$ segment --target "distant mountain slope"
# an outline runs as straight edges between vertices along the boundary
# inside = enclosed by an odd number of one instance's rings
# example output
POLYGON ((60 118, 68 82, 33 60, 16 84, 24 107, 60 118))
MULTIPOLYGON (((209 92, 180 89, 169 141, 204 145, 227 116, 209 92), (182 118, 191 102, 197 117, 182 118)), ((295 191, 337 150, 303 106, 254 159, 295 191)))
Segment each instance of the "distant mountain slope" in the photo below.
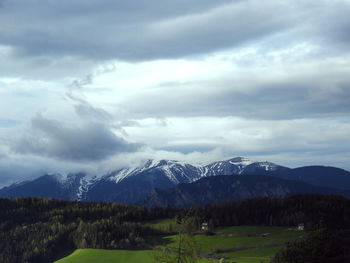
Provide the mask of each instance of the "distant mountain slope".
POLYGON ((40 177, 32 181, 26 181, 18 184, 14 184, 8 187, 0 188, 0 197, 23 197, 27 196, 46 197, 71 200, 77 196, 77 192, 80 184, 80 179, 86 175, 78 172, 78 174, 70 174, 66 176, 63 176, 59 174, 47 174, 40 177))
POLYGON ((305 166, 300 168, 280 170, 272 171, 270 175, 285 179, 307 182, 308 183, 318 186, 328 187, 342 189, 350 189, 350 172, 339 168, 323 166, 305 166))
POLYGON ((225 200, 241 200, 256 197, 282 197, 294 194, 310 194, 314 193, 343 195, 350 198, 350 190, 343 190, 318 187, 302 182, 286 180, 269 176, 259 175, 246 175, 244 176, 219 176, 204 178, 189 184, 180 184, 174 188, 166 190, 155 189, 143 200, 138 203, 138 204, 150 207, 159 206, 165 206, 169 205, 173 207, 182 208, 194 204, 205 205, 210 203, 214 203, 225 200))
MULTIPOLYGON (((154 188, 165 189, 172 187, 176 185, 165 173, 162 169, 151 169, 135 175, 126 178, 122 180, 117 183, 109 179, 108 177, 95 183, 89 190, 86 195, 85 200, 92 201, 110 201, 124 203, 134 203, 142 198, 154 189, 154 188)), ((189 182, 185 180, 181 181, 189 182)))
POLYGON ((264 162, 255 162, 248 165, 241 171, 241 174, 248 175, 252 175, 256 174, 261 175, 270 175, 273 173, 277 173, 282 174, 285 172, 290 170, 291 169, 283 166, 277 165, 273 163, 266 161, 264 162))
POLYGON ((113 171, 109 173, 100 175, 87 175, 82 173, 65 175, 55 174, 47 174, 31 181, 27 181, 19 183, 0 189, 0 197, 16 197, 31 196, 50 197, 71 200, 103 201, 127 203, 134 203, 142 199, 154 189, 169 189, 181 183, 189 183, 194 182, 202 178, 223 175, 235 175, 240 177, 248 175, 271 175, 285 179, 305 181, 315 185, 332 187, 337 188, 350 189, 350 173, 341 169, 329 167, 310 168, 306 167, 294 169, 287 168, 267 161, 263 162, 254 162, 242 157, 237 157, 228 160, 215 162, 205 165, 197 165, 171 160, 147 160, 135 167, 127 167, 113 171))

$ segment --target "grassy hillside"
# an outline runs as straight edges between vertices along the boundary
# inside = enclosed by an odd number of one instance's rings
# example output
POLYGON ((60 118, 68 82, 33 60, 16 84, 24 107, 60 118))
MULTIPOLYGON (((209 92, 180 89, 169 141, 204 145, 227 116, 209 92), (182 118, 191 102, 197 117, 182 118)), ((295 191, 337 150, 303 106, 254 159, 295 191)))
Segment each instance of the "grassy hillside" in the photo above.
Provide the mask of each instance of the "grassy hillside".
POLYGON ((97 263, 102 262, 100 263, 117 262, 140 262, 149 263, 153 262, 152 254, 150 250, 113 250, 91 249, 79 249, 75 251, 70 255, 60 260, 56 261, 56 263, 97 263))
POLYGON ((253 249, 249 249, 235 252, 231 252, 217 255, 222 258, 225 258, 227 263, 231 263, 235 262, 240 263, 268 263, 273 255, 279 251, 284 246, 275 246, 277 247, 272 247, 253 249))
MULTIPOLYGON (((293 229, 282 227, 248 226, 237 226, 233 227, 227 227, 215 229, 213 235, 196 234, 195 238, 197 245, 201 250, 201 263, 208 262, 216 262, 221 258, 225 258, 226 262, 249 263, 263 262, 267 263, 272 256, 289 241, 297 240, 306 234, 303 232, 299 232, 293 229)), ((130 263, 149 262, 153 262, 152 250, 113 250, 79 249, 69 256, 58 261, 55 263, 93 263, 126 262, 130 263)), ((150 237, 148 241, 155 244, 161 242, 175 248, 177 243, 177 235, 167 235, 159 237, 150 237)), ((156 228, 160 227, 166 230, 173 221, 169 219, 165 220, 158 220, 147 224, 151 224, 156 228)))

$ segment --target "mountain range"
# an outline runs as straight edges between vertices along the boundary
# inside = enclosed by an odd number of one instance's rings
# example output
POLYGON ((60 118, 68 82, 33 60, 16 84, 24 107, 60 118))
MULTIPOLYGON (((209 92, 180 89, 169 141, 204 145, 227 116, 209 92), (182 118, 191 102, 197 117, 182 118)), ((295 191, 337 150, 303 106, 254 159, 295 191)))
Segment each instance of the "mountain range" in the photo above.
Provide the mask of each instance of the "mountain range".
MULTIPOLYGON (((293 193, 303 193, 300 189, 309 189, 305 192, 334 193, 348 195, 338 190, 345 190, 350 189, 350 172, 334 167, 310 166, 292 169, 269 162, 254 162, 242 157, 237 157, 228 160, 211 163, 207 165, 197 165, 171 160, 148 160, 136 167, 128 167, 98 176, 93 176, 82 173, 68 174, 46 174, 35 179, 14 184, 0 189, 0 197, 13 197, 32 196, 49 197, 68 200, 117 202, 130 204, 139 203, 150 205, 146 200, 151 200, 150 196, 158 191, 163 191, 171 189, 176 189, 176 185, 182 188, 184 184, 199 184, 203 181, 215 184, 216 180, 223 182, 218 175, 228 175, 231 180, 249 178, 253 175, 260 175, 255 177, 255 181, 250 179, 246 182, 252 185, 263 180, 272 180, 276 177, 286 185, 295 185, 289 188, 293 190, 282 189, 279 193, 277 188, 282 184, 269 185, 271 192, 255 191, 248 195, 240 194, 241 188, 230 189, 235 193, 235 198, 229 198, 223 194, 221 200, 227 199, 234 200, 248 196, 274 196, 280 193, 278 197, 293 193), (296 186, 293 181, 298 181, 299 185, 296 186), (202 178, 211 178, 208 181, 202 178), (277 187, 274 191, 272 187, 277 187), (310 187, 315 187, 312 191, 310 187)), ((223 189, 222 186, 217 186, 218 189, 213 190, 213 194, 223 189)), ((253 187, 261 187, 256 185, 253 187)))

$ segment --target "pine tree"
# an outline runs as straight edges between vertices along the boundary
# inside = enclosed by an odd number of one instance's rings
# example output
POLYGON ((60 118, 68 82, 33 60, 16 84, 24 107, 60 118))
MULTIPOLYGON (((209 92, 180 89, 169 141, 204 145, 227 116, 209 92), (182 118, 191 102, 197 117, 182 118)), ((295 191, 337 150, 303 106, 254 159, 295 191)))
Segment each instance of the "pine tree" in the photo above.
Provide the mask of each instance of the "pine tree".
POLYGON ((178 216, 175 219, 175 221, 178 226, 177 243, 176 247, 170 246, 157 247, 153 250, 153 254, 155 262, 164 263, 194 263, 198 262, 199 258, 198 256, 199 252, 199 248, 195 240, 194 236, 197 224, 197 218, 193 217, 190 210, 185 217, 182 218, 178 216))

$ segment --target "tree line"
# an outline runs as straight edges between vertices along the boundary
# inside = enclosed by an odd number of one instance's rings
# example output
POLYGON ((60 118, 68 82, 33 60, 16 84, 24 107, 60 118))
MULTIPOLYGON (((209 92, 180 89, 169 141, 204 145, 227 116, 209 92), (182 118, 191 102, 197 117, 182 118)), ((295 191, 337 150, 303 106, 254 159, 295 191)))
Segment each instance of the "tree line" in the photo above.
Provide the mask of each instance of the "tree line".
POLYGON ((106 248, 110 249, 125 248, 136 248, 144 246, 144 237, 148 235, 157 235, 160 231, 140 223, 150 220, 173 217, 177 211, 169 207, 149 209, 141 207, 113 203, 64 201, 52 199, 28 197, 26 198, 0 199, 0 262, 4 263, 29 262, 51 262, 62 251, 70 249, 83 248, 106 248))
POLYGON ((329 229, 345 229, 350 228, 350 200, 344 197, 335 195, 326 195, 312 194, 310 195, 298 195, 282 198, 255 198, 232 202, 222 202, 215 204, 208 204, 201 212, 201 218, 205 218, 211 226, 215 227, 220 226, 243 225, 289 226, 296 226, 302 222, 308 230, 314 230, 319 228, 320 220, 322 224, 329 229))
MULTIPOLYGON (((177 210, 170 207, 161 207, 149 208, 113 203, 65 201, 45 198, 26 197, 26 198, 0 199, 0 262, 7 263, 52 262, 58 254, 65 250, 81 248, 129 249, 150 248, 145 239, 149 236, 162 234, 162 230, 150 227, 146 222, 151 220, 176 217, 183 218, 188 214, 188 209, 177 210)), ((339 196, 313 195, 297 195, 284 198, 256 198, 233 202, 223 202, 216 204, 210 204, 205 207, 195 206, 191 207, 191 215, 197 219, 196 224, 198 225, 202 222, 208 222, 211 227, 241 225, 295 226, 299 223, 304 223, 308 229, 318 229, 321 224, 329 229, 350 229, 350 200, 339 196)))

